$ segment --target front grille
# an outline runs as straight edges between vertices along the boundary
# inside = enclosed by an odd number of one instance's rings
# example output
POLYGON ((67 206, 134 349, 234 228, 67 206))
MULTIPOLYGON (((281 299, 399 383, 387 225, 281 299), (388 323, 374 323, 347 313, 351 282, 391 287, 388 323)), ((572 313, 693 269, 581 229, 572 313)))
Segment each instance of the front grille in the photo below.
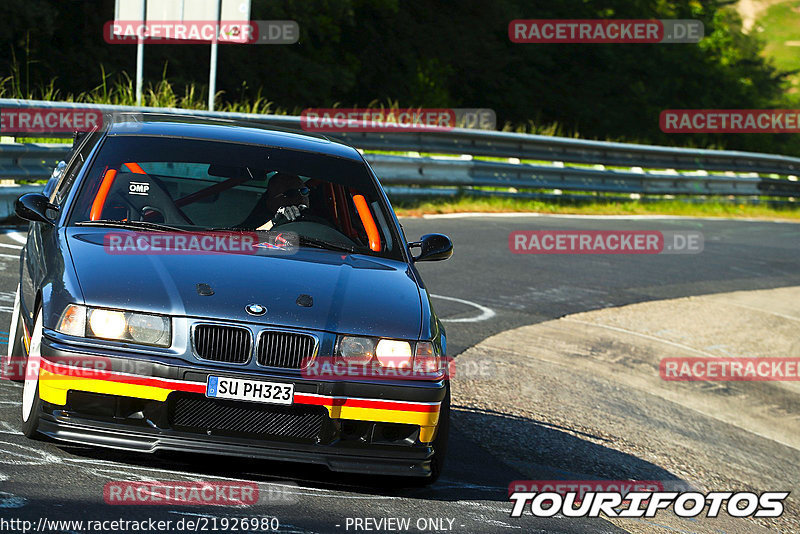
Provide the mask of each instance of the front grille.
POLYGON ((169 425, 176 430, 207 434, 211 431, 215 434, 242 437, 262 437, 267 436, 308 440, 316 440, 327 417, 327 410, 321 406, 312 406, 294 405, 290 406, 272 405, 261 405, 224 400, 210 399, 196 395, 171 394, 169 405, 169 425))
POLYGON ((202 359, 218 362, 231 363, 244 363, 249 360, 251 352, 251 332, 245 328, 215 325, 197 325, 194 330, 193 340, 196 353, 202 359))
POLYGON ((258 349, 258 364, 265 366, 284 368, 299 369, 311 359, 314 355, 316 340, 312 335, 287 332, 271 331, 265 331, 260 334, 258 349))

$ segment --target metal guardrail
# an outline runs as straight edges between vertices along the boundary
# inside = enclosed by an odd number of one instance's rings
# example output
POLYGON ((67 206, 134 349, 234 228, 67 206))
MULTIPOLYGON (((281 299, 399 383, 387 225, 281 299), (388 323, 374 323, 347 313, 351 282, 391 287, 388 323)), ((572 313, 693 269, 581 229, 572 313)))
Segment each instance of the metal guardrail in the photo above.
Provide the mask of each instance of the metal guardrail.
MULTIPOLYGON (((366 154, 366 158, 385 185, 407 185, 411 176, 424 185, 467 187, 501 187, 519 189, 554 189, 574 191, 658 195, 722 195, 751 196, 766 195, 763 178, 748 176, 705 176, 683 175, 676 173, 651 173, 554 166, 518 164, 476 160, 466 161, 398 157, 366 154)), ((794 194, 800 194, 800 185, 786 180, 775 180, 790 186, 797 185, 794 194)), ((791 191, 770 192, 769 195, 782 196, 792 195, 791 191)))
POLYGON ((34 180, 45 179, 49 177, 57 162, 67 154, 70 145, 48 144, 0 144, 0 179, 21 180, 19 179, 34 180))
MULTIPOLYGON (((427 191, 438 196, 444 191, 456 192, 475 187, 501 188, 504 194, 522 189, 650 195, 698 195, 800 197, 800 158, 748 152, 689 149, 607 142, 479 130, 454 129, 437 132, 382 132, 325 134, 368 152, 365 157, 391 193, 425 196, 427 191), (459 155, 455 158, 394 156, 372 153, 368 151, 414 152, 459 155), (520 160, 530 160, 543 163, 520 163, 520 160), (777 179, 758 174, 780 175, 777 179)), ((0 99, 0 108, 67 107, 99 109, 105 113, 139 112, 143 111, 245 121, 300 130, 300 117, 160 108, 150 108, 5 99, 0 99)), ((66 152, 65 146, 0 144, 0 178, 34 179, 47 177, 55 164, 66 152)))

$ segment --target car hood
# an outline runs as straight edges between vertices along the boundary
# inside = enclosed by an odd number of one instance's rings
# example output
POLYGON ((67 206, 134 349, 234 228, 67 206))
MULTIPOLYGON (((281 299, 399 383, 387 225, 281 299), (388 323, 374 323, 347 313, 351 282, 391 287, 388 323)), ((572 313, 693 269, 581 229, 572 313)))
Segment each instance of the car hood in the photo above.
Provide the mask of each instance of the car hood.
POLYGON ((417 339, 421 325, 420 290, 408 265, 403 262, 369 256, 303 248, 294 254, 285 256, 232 254, 181 255, 120 255, 108 253, 103 245, 104 229, 69 228, 68 237, 69 248, 86 304, 183 316, 208 318, 374 336, 417 339), (254 317, 244 310, 250 303, 264 305, 268 310, 262 317, 254 317), (214 292, 210 297, 199 294, 197 284, 208 284, 214 292), (309 295, 314 300, 312 306, 300 306, 297 299, 302 295, 309 295))

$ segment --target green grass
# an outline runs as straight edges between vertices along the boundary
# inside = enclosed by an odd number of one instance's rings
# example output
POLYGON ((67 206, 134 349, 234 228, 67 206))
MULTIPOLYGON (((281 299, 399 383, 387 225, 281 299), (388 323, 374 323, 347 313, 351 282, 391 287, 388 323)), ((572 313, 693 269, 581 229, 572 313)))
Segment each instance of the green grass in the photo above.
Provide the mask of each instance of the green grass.
MULTIPOLYGON (((125 71, 113 76, 101 68, 101 82, 92 89, 78 94, 64 93, 57 88, 53 79, 48 86, 28 88, 23 83, 22 67, 13 57, 10 74, 0 79, 0 98, 7 98, 136 106, 135 83, 125 71)), ((192 83, 180 89, 172 85, 167 79, 166 64, 160 81, 145 84, 143 88, 143 107, 162 107, 197 110, 207 109, 207 90, 192 83)), ((278 107, 264 96, 259 88, 254 97, 227 100, 223 91, 217 93, 215 107, 216 111, 260 114, 301 115, 302 106, 291 109, 278 107)), ((524 123, 507 123, 497 125, 499 131, 580 138, 578 131, 569 131, 558 123, 544 124, 528 121, 524 123)), ((365 106, 354 104, 350 106, 336 102, 321 106, 326 108, 355 107, 400 109, 399 102, 390 98, 385 101, 373 100, 365 106)), ((604 139, 610 141, 616 141, 620 139, 604 139)))
MULTIPOLYGON (((656 202, 623 202, 603 201, 601 194, 597 201, 575 200, 566 194, 563 201, 548 201, 497 197, 493 198, 465 197, 429 201, 403 202, 396 206, 399 214, 413 216, 431 213, 450 213, 471 211, 488 212, 518 212, 612 214, 667 214, 671 215, 800 219, 800 211, 795 208, 777 209, 762 205, 734 204, 723 200, 697 204, 672 200, 656 202)), ((14 98, 125 105, 135 105, 135 91, 133 81, 124 73, 110 80, 111 76, 103 72, 101 83, 89 91, 75 95, 62 93, 53 85, 23 91, 19 67, 13 66, 11 76, 0 78, 0 98, 14 98)), ((177 92, 167 78, 165 70, 160 81, 146 85, 144 92, 144 106, 189 109, 206 109, 206 96, 192 84, 177 92)), ((300 114, 301 108, 290 110, 279 108, 263 97, 259 91, 254 98, 230 102, 223 101, 220 92, 218 110, 223 111, 265 114, 300 114)), ((540 125, 530 122, 518 125, 506 124, 501 128, 506 131, 578 137, 575 133, 565 132, 558 124, 540 125)), ((29 138, 16 138, 17 142, 69 142, 69 139, 29 138)), ((370 102, 367 107, 398 108, 398 103, 388 100, 387 104, 377 101, 370 102)), ((524 163, 549 164, 552 162, 525 160, 524 163)), ((402 152, 374 151, 378 153, 408 155, 402 152)), ((507 161, 507 158, 488 158, 479 159, 507 161)), ((340 107, 337 102, 326 107, 340 107)), ((579 164, 567 164, 571 166, 584 167, 579 164)))
POLYGON ((618 215, 666 215, 708 217, 743 218, 800 221, 800 210, 791 207, 784 209, 760 205, 741 204, 712 199, 702 204, 683 202, 679 200, 650 202, 555 202, 539 200, 504 198, 478 198, 465 196, 454 199, 405 201, 392 202, 398 215, 416 217, 428 214, 460 213, 469 212, 501 213, 506 212, 531 212, 553 214, 618 215))
MULTIPOLYGON (((773 58, 775 66, 782 70, 795 71, 800 70, 800 0, 788 0, 776 4, 768 8, 766 12, 756 21, 753 32, 765 41, 764 55, 773 58), (797 46, 788 46, 786 42, 795 42, 797 46)), ((796 73, 788 79, 796 92, 800 86, 800 74, 796 73)))
MULTIPOLYGON (((135 82, 124 72, 114 77, 102 70, 101 82, 91 90, 77 94, 63 93, 55 87, 55 79, 48 85, 26 90, 22 88, 20 68, 16 63, 12 63, 11 74, 4 78, 0 78, 0 98, 10 98, 117 105, 136 105, 135 82)), ((198 110, 207 108, 207 95, 194 84, 186 85, 182 91, 177 91, 166 78, 166 67, 159 82, 145 84, 143 88, 143 105, 150 107, 166 107, 198 110)), ((216 109, 220 111, 265 114, 287 114, 289 110, 276 107, 274 103, 265 98, 259 90, 253 98, 234 101, 222 100, 223 92, 218 92, 216 109)))

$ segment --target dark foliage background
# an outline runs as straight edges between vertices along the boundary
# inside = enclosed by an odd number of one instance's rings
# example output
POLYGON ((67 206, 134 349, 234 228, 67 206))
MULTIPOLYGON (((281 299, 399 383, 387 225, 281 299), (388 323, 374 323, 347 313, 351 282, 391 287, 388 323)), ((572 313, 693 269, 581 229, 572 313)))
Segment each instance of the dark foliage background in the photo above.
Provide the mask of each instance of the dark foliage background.
MULTIPOLYGON (((740 31, 740 21, 733 11, 710 0, 252 0, 251 19, 295 19, 301 27, 300 43, 288 46, 220 46, 218 87, 227 101, 254 97, 260 87, 262 96, 287 110, 315 106, 365 106, 375 101, 430 107, 487 107, 496 110, 499 124, 538 125, 557 123, 562 134, 594 138, 798 153, 798 141, 789 135, 667 135, 659 131, 658 118, 662 109, 697 108, 773 108, 790 106, 781 75, 759 56, 760 44, 740 31), (509 42, 507 24, 515 18, 599 18, 690 18, 703 20, 707 36, 701 44, 522 45, 509 42)), ((105 44, 102 35, 103 22, 113 18, 114 0, 4 0, 0 5, 0 78, 11 75, 16 63, 23 94, 35 93, 52 81, 61 94, 78 94, 95 88, 101 81, 103 69, 112 82, 124 73, 134 76, 136 46, 105 44)), ((163 72, 174 87, 207 86, 209 45, 146 45, 145 82, 160 81, 163 72)))

